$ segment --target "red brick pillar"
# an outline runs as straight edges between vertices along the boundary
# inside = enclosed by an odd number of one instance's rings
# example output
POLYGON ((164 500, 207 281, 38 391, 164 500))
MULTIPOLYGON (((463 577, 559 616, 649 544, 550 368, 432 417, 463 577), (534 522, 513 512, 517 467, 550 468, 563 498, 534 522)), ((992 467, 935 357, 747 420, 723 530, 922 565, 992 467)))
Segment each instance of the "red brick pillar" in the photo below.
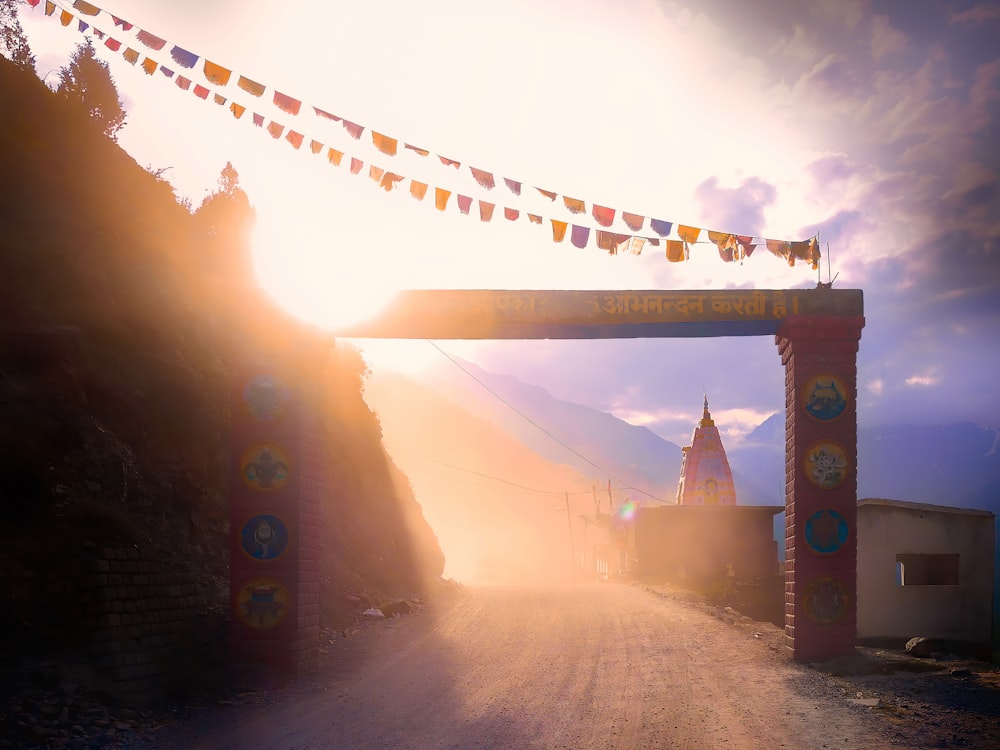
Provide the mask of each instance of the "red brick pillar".
POLYGON ((234 371, 231 404, 230 601, 230 656, 237 675, 274 683, 313 670, 318 654, 319 614, 319 532, 320 503, 324 485, 322 422, 318 389, 325 357, 324 342, 298 342, 296 347, 248 358, 234 371))
POLYGON ((792 316, 785 320, 775 338, 786 372, 786 530, 785 625, 786 641, 796 661, 820 661, 854 652, 856 636, 857 522, 857 465, 856 356, 864 318, 792 316))

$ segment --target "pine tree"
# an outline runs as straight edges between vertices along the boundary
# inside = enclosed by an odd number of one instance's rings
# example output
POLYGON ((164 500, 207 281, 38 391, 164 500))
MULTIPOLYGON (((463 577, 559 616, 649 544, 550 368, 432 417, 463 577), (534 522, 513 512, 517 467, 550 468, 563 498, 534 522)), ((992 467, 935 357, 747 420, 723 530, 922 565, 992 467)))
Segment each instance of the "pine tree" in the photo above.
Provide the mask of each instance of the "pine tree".
POLYGON ((247 195, 240 186, 238 173, 231 163, 227 162, 217 181, 218 189, 204 199, 194 216, 196 224, 201 230, 205 239, 203 249, 202 264, 206 271, 217 273, 222 272, 233 277, 242 276, 249 279, 252 275, 252 264, 250 258, 250 236, 257 216, 247 195))
POLYGON ((97 57, 90 38, 78 45, 68 64, 60 70, 60 83, 57 89, 58 93, 82 105, 104 134, 117 141, 117 134, 124 125, 126 117, 114 80, 108 69, 108 65, 97 57))
POLYGON ((22 69, 34 71, 35 59, 20 23, 17 8, 18 0, 0 0, 0 53, 9 59, 22 69))

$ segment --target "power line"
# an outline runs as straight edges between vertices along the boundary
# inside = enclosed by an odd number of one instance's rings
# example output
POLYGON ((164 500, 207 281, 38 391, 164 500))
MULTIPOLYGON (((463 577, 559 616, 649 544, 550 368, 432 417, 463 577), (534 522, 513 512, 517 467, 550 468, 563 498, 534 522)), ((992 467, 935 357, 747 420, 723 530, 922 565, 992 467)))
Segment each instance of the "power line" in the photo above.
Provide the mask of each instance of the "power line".
POLYGON ((441 348, 434 341, 428 340, 426 341, 457 367, 510 409, 557 443, 602 473, 622 485, 622 489, 631 489, 647 496, 659 502, 666 502, 665 500, 637 487, 632 486, 583 455, 536 422, 530 417, 497 393, 492 388, 477 377, 441 348))
MULTIPOLYGON (((539 494, 563 496, 566 490, 549 491, 525 486, 512 481, 452 464, 411 451, 396 447, 386 446, 389 451, 409 454, 428 461, 442 465, 455 470, 464 472, 513 486, 523 490, 539 494)), ((569 495, 588 495, 592 494, 592 489, 570 492, 569 495)))

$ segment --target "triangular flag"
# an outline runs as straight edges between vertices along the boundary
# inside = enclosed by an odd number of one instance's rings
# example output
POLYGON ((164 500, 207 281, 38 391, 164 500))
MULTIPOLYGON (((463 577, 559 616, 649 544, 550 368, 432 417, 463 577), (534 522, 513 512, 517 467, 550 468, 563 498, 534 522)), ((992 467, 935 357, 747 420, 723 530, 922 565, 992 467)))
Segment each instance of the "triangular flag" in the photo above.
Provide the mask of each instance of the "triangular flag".
POLYGON ((440 160, 445 166, 452 166, 456 168, 456 169, 460 167, 460 162, 455 160, 450 159, 446 157, 438 155, 440 160))
POLYGON ((657 219, 651 219, 650 224, 650 228, 655 232, 662 237, 666 237, 671 233, 672 227, 672 222, 665 221, 657 219))
POLYGON ((335 166, 340 166, 344 153, 331 147, 328 148, 327 157, 328 161, 335 166))
POLYGON ((134 65, 138 61, 139 57, 138 51, 131 48, 127 48, 123 54, 124 59, 130 64, 134 65))
POLYGON ((428 186, 426 183, 419 182, 415 180, 411 180, 410 193, 416 200, 421 201, 424 199, 428 186))
POLYGON ((237 81, 237 85, 246 92, 256 97, 262 96, 267 86, 256 82, 241 75, 237 81))
POLYGON ((611 226, 614 221, 616 210, 612 208, 601 206, 594 204, 592 208, 592 214, 597 222, 601 225, 607 227, 611 226))
POLYGON ((195 85, 194 92, 196 96, 203 99, 207 99, 209 93, 209 89, 199 84, 200 85, 195 85))
POLYGON ((215 104, 220 106, 224 106, 228 99, 220 94, 216 93, 213 96, 213 100, 215 104))
POLYGON ((176 85, 183 90, 189 90, 190 86, 192 82, 184 76, 178 76, 175 80, 176 85))
POLYGON ((208 81, 215 85, 221 86, 225 86, 228 82, 231 76, 231 71, 206 59, 204 65, 204 75, 208 81))
POLYGON ((450 191, 437 187, 435 190, 435 205, 438 210, 444 211, 451 193, 450 191))
POLYGON ((487 189, 492 189, 495 185, 494 178, 491 173, 478 169, 470 166, 470 170, 474 178, 479 185, 487 189))
POLYGON ((352 157, 351 160, 350 170, 351 174, 358 174, 363 167, 363 161, 355 157, 352 157))
POLYGON ((577 214, 585 212, 585 205, 584 201, 577 199, 564 196, 563 197, 564 204, 571 213, 577 214))
POLYGON ((536 187, 539 193, 553 201, 557 198, 557 193, 539 188, 536 187))
POLYGON ((356 124, 345 119, 342 119, 343 126, 350 136, 356 140, 359 140, 364 130, 364 126, 356 124))
POLYGON ((300 149, 304 139, 304 135, 293 130, 289 130, 286 135, 286 139, 296 150, 300 149))
POLYGON ((527 214, 527 215, 530 222, 536 224, 542 224, 542 216, 530 213, 527 214))
POLYGON ((163 48, 166 43, 166 40, 160 38, 144 30, 140 30, 137 35, 137 39, 146 46, 157 51, 163 48))
POLYGON ((381 152, 391 156, 395 156, 397 152, 398 140, 373 131, 372 132, 372 138, 374 146, 381 152))
POLYGON ((155 72, 158 66, 157 62, 148 57, 143 60, 142 67, 147 75, 153 75, 155 72))
POLYGON ((516 195, 521 195, 522 184, 521 182, 512 180, 508 178, 503 178, 506 185, 510 190, 510 191, 516 195))
POLYGON ((245 107, 233 101, 230 105, 230 109, 236 119, 240 119, 245 112, 245 107))
POLYGON ((470 211, 472 200, 473 199, 469 196, 458 194, 456 198, 459 209, 462 214, 468 215, 470 211))
POLYGON ((171 49, 171 56, 177 64, 185 68, 192 68, 196 63, 198 59, 198 56, 176 45, 171 49))
POLYGON ((113 15, 112 16, 113 21, 116 26, 121 26, 124 31, 129 31, 134 25, 127 21, 113 15))
POLYGON ((479 201, 480 217, 482 222, 487 222, 491 221, 495 207, 495 204, 483 201, 479 201))
POLYGON ((335 121, 339 121, 341 118, 326 111, 314 106, 313 108, 316 115, 321 117, 335 121))
POLYGON ((70 25, 74 17, 72 14, 65 10, 62 10, 60 17, 60 21, 61 25, 65 27, 70 25))
POLYGON ((552 219, 551 222, 553 234, 553 241, 558 243, 563 241, 565 236, 568 225, 569 223, 552 219))
POLYGON ((374 165, 370 165, 369 172, 369 176, 373 181, 378 182, 380 181, 382 176, 384 173, 384 169, 381 168, 374 165))
POLYGON ((46 0, 44 12, 46 16, 51 16, 54 12, 56 7, 54 3, 50 0, 46 0))
POLYGON ((291 115, 298 115, 301 105, 301 101, 295 99, 280 92, 276 91, 274 93, 273 102, 278 108, 291 115))
POLYGON ((574 224, 571 231, 571 243, 575 246, 581 249, 586 248, 589 238, 590 228, 574 224))
POLYGON ((505 206, 504 210, 505 218, 510 221, 516 221, 519 217, 519 210, 505 206))
POLYGON ((315 154, 319 154, 322 150, 324 144, 314 139, 311 139, 310 144, 310 149, 311 153, 315 154))
POLYGON ((258 127, 263 127, 265 119, 263 115, 255 112, 253 114, 253 124, 258 127))
POLYGON ((645 220, 644 216, 623 211, 621 216, 624 222, 629 228, 631 230, 635 232, 641 231, 645 220))
POLYGON ((429 150, 425 149, 412 145, 408 143, 404 143, 405 148, 413 151, 418 154, 422 156, 429 156, 429 150))
POLYGON ((284 126, 272 120, 267 126, 267 130, 270 135, 275 139, 279 138, 284 131, 284 126))
POLYGON ((159 69, 162 74, 169 79, 174 76, 174 71, 171 69, 161 65, 159 69))
POLYGON ((403 176, 392 172, 386 172, 381 180, 380 185, 386 192, 390 192, 395 188, 396 184, 404 178, 403 176))
POLYGON ((666 257, 669 262, 682 262, 685 258, 685 243, 678 240, 666 240, 666 257))
MULTIPOLYGON (((88 16, 95 16, 99 14, 100 10, 99 8, 83 0, 77 0, 73 3, 73 7, 77 9, 81 14, 88 16)), ((36 1, 32 6, 38 5, 36 1)))
POLYGON ((691 226, 679 225, 677 229, 678 236, 686 243, 696 243, 702 229, 691 226))

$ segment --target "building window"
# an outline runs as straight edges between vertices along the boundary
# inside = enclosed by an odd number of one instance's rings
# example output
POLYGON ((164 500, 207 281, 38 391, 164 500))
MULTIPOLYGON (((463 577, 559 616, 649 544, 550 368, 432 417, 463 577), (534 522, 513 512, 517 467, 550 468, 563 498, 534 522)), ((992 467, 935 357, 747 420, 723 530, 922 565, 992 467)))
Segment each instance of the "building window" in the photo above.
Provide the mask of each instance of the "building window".
POLYGON ((959 585, 960 555, 956 554, 896 554, 897 570, 896 574, 898 584, 905 586, 922 586, 959 585))

